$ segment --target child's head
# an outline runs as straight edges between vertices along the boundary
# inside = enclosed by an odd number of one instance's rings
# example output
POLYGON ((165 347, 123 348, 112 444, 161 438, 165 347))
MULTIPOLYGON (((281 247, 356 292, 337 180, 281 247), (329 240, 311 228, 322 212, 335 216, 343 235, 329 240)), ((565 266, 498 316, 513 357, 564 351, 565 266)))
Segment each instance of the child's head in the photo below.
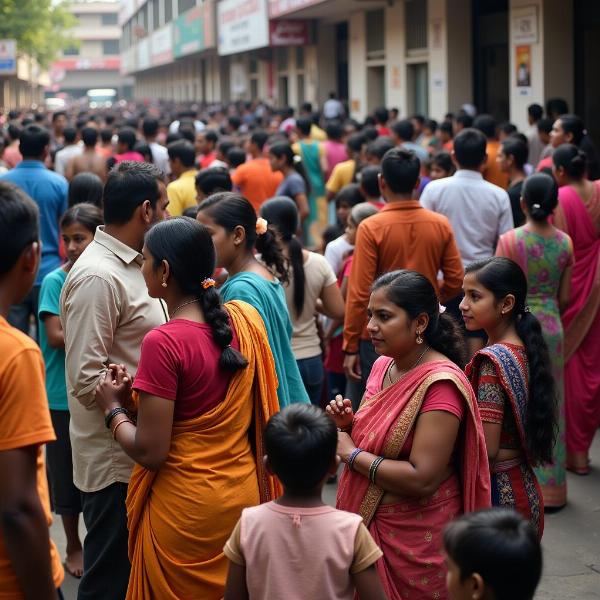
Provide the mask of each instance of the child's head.
POLYGON ((267 465, 283 484, 286 492, 299 495, 307 495, 321 486, 329 475, 334 474, 337 467, 336 453, 337 449, 337 429, 334 423, 321 408, 308 404, 292 404, 269 419, 265 432, 265 441, 267 465))
POLYGON ((529 523, 512 510, 495 508, 465 515, 456 520, 447 527, 444 536, 444 548, 447 555, 448 566, 447 585, 450 600, 478 600, 484 598, 494 600, 531 600, 541 577, 542 567, 542 551, 535 532, 529 523))
POLYGON ((86 172, 76 174, 69 183, 68 198, 68 206, 71 207, 81 203, 87 203, 102 209, 103 183, 100 177, 94 173, 86 172))
POLYGON ((39 265, 40 255, 39 232, 39 210, 36 204, 28 195, 15 185, 8 183, 0 182, 0 281, 3 285, 10 275, 10 280, 5 284, 10 285, 13 304, 20 303, 33 286, 39 265))
POLYGON ((342 228, 336 223, 326 227, 322 234, 321 245, 318 251, 322 254, 324 254, 326 248, 329 243, 340 237, 343 233, 342 228))
POLYGON ((364 167, 360 174, 360 185, 363 196, 369 200, 379 200, 381 196, 379 185, 379 178, 381 171, 380 166, 371 166, 364 167))
POLYGON ((69 262, 73 265, 84 250, 93 240, 97 227, 103 224, 103 218, 102 213, 98 207, 91 204, 83 203, 74 205, 65 212, 60 221, 60 228, 62 237, 69 262))
POLYGON ((347 242, 355 246, 357 228, 362 221, 371 216, 378 213, 377 208, 368 202, 364 202, 356 205, 351 210, 347 220, 346 233, 347 242))
POLYGON ((348 184, 342 188, 335 198, 336 214, 338 222, 341 226, 345 227, 349 213, 353 206, 357 205, 365 200, 360 190, 360 186, 357 184, 348 184))
POLYGON ((246 159, 246 155, 245 151, 241 148, 236 146, 230 149, 227 154, 227 161, 231 168, 236 168, 241 165, 245 163, 246 159))
POLYGON ((558 186, 554 178, 544 173, 538 173, 532 175, 525 180, 522 191, 522 201, 527 214, 533 221, 540 222, 546 222, 558 204, 558 186))
POLYGON ((229 171, 223 167, 212 167, 210 168, 201 170, 195 177, 196 197, 198 203, 200 203, 212 194, 223 192, 231 192, 233 187, 232 181, 229 171))
POLYGON ((448 152, 439 152, 431 158, 429 166, 429 174, 431 179, 434 180, 445 178, 454 174, 455 166, 451 156, 448 152))

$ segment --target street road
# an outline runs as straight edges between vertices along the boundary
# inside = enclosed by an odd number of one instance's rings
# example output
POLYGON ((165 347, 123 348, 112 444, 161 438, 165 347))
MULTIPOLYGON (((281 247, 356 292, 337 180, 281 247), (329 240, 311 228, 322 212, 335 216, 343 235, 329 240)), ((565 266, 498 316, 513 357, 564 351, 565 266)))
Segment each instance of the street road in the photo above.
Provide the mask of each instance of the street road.
MULTIPOLYGON (((543 541, 545 566, 543 578, 535 600, 600 600, 600 435, 597 435, 591 452, 592 470, 591 475, 584 477, 568 474, 569 497, 568 507, 554 514, 545 514, 545 529, 543 541)), ((56 542, 62 557, 65 550, 65 539, 60 520, 56 518, 51 530, 51 535, 56 542)), ((67 574, 63 589, 66 600, 75 600, 78 582, 67 574)), ((335 501, 335 486, 328 485, 325 491, 325 500, 332 505, 335 501)))

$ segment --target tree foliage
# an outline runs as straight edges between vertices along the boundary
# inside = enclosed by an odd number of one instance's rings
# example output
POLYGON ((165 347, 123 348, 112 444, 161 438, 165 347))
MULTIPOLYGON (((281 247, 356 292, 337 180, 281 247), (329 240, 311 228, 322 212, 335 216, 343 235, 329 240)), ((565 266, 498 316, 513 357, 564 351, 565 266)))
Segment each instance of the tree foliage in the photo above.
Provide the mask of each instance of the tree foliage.
POLYGON ((74 45, 69 32, 77 23, 76 19, 65 7, 66 2, 57 2, 53 0, 0 0, 0 39, 17 39, 17 52, 21 55, 27 55, 37 60, 42 68, 46 68, 55 58, 60 49, 74 45))

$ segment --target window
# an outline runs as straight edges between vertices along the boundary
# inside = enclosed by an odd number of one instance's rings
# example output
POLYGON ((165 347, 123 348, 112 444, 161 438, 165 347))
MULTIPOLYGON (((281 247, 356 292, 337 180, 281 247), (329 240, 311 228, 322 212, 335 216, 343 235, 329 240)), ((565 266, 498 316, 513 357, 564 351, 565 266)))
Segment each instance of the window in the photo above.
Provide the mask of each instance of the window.
POLYGON ((119 40, 103 40, 102 44, 103 46, 103 55, 119 55, 119 40))
POLYGON ((160 23, 160 19, 159 2, 158 0, 152 0, 152 5, 153 25, 153 29, 155 30, 162 26, 162 23, 160 23))
POLYGON ((385 13, 384 9, 366 12, 366 27, 367 49, 367 59, 380 59, 385 58, 385 13))
POLYGON ((196 4, 195 0, 178 0, 178 14, 180 15, 184 12, 194 7, 196 4))
POLYGON ((304 47, 297 47, 296 50, 296 68, 300 70, 304 69, 305 64, 304 55, 304 47))
POLYGON ((427 34, 427 2, 423 0, 407 0, 405 4, 405 20, 406 42, 406 48, 408 51, 413 50, 426 49, 428 45, 427 34))
POLYGON ((282 47, 278 48, 277 57, 277 65, 278 71, 282 72, 286 72, 288 69, 288 47, 282 47))
POLYGON ((63 54, 65 56, 78 56, 79 54, 79 47, 75 46, 69 46, 65 48, 64 47, 63 54))
POLYGON ((173 5, 172 0, 165 0, 164 9, 164 23, 168 23, 173 20, 173 5))
POLYGON ((117 25, 118 23, 118 15, 115 13, 106 13, 101 15, 102 23, 102 25, 117 25))

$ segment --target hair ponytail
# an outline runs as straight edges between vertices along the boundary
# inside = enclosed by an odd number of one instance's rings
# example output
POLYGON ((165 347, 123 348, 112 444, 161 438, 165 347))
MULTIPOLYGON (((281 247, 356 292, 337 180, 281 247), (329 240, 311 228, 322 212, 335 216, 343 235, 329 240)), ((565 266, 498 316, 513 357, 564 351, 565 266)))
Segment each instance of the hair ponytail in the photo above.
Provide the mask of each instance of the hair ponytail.
POLYGON ((558 203, 558 187, 554 178, 544 173, 536 173, 527 178, 524 182, 522 190, 522 197, 528 210, 531 219, 537 222, 545 222, 553 212, 558 203))
POLYGON ((269 149, 269 154, 273 155, 277 158, 285 158, 287 166, 292 168, 301 176, 304 181, 307 195, 311 192, 311 185, 306 171, 304 167, 301 155, 295 154, 290 144, 286 142, 279 142, 272 145, 269 149))
POLYGON ((306 277, 304 267, 303 246, 296 236, 299 224, 297 205, 290 198, 282 196, 270 199, 261 206, 260 213, 277 232, 288 249, 289 255, 287 269, 291 268, 293 276, 293 293, 294 307, 298 317, 302 313, 304 306, 306 277))
POLYGON ((399 307, 406 311, 410 318, 414 319, 422 313, 427 313, 430 321, 423 335, 430 347, 444 355, 461 368, 464 368, 466 361, 464 338, 459 326, 452 316, 446 313, 440 313, 440 307, 438 297, 434 288, 430 281, 418 272, 407 270, 398 270, 384 275, 378 278, 373 285, 372 291, 385 287, 388 298, 399 307))
POLYGON ((225 370, 234 372, 240 369, 247 367, 248 363, 247 359, 237 350, 230 345, 233 339, 233 333, 229 321, 229 315, 222 305, 221 297, 213 285, 209 287, 201 290, 198 295, 199 302, 206 322, 211 328, 213 338, 216 343, 222 350, 218 365, 225 370))
POLYGON ((518 264, 501 256, 474 262, 466 268, 466 273, 475 273, 478 281, 495 296, 496 301, 503 301, 509 293, 515 297, 515 307, 511 313, 517 333, 524 343, 529 366, 529 391, 524 428, 528 453, 534 465, 552 461, 552 452, 557 430, 557 414, 555 386, 548 349, 542 334, 541 326, 537 318, 526 308, 527 282, 525 275, 518 264))
POLYGON ((550 358, 547 346, 543 336, 541 326, 537 318, 526 309, 522 314, 517 317, 516 329, 519 336, 524 343, 529 365, 529 399, 527 407, 527 417, 525 425, 525 434, 529 452, 534 464, 550 463, 552 459, 552 452, 557 432, 556 421, 557 417, 556 396, 550 358))
POLYGON ((248 363, 245 357, 237 350, 231 347, 233 336, 227 311, 223 308, 220 295, 213 285, 205 287, 201 284, 211 277, 215 267, 215 250, 211 236, 207 229, 198 222, 187 217, 177 217, 156 223, 146 234, 145 244, 153 258, 154 268, 158 268, 164 260, 169 264, 170 272, 183 295, 197 297, 206 323, 210 326, 214 341, 221 348, 220 367, 229 371, 235 371, 246 367, 248 363))

